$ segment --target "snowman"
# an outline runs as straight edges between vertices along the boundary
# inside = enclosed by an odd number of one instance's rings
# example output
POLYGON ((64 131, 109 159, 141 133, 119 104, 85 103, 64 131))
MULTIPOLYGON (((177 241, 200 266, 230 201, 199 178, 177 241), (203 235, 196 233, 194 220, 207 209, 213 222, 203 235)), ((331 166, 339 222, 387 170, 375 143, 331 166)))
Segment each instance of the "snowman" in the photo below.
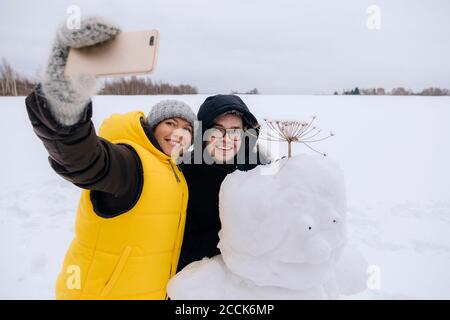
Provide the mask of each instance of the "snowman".
POLYGON ((222 226, 219 243, 220 255, 194 262, 184 268, 169 281, 167 291, 170 299, 336 299, 363 291, 366 285, 366 262, 357 249, 347 243, 346 200, 343 172, 332 159, 318 155, 304 155, 285 158, 268 165, 259 167, 249 172, 237 171, 226 178, 221 186, 219 207, 222 226))

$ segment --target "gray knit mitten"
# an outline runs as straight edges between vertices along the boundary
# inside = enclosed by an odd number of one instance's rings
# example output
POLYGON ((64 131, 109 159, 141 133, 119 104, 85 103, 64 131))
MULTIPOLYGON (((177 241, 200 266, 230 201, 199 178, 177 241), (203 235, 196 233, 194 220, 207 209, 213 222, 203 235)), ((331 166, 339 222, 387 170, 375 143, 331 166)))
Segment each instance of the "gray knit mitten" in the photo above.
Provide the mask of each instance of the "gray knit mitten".
POLYGON ((59 123, 68 126, 75 124, 80 121, 86 107, 92 96, 96 94, 99 89, 94 75, 86 74, 81 74, 67 79, 63 76, 70 48, 79 48, 94 45, 109 40, 119 33, 120 29, 98 17, 92 17, 82 20, 80 28, 71 30, 64 24, 58 29, 48 62, 44 80, 42 84, 42 90, 48 102, 51 113, 59 123))

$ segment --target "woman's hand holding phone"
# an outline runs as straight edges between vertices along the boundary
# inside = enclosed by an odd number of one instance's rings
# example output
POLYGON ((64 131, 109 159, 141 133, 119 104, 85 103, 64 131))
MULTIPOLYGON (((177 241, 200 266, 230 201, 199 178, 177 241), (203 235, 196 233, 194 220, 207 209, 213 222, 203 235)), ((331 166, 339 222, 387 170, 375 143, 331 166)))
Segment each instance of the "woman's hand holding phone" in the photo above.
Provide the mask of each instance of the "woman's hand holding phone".
POLYGON ((98 89, 94 74, 83 73, 77 74, 68 78, 65 77, 65 70, 69 54, 70 48, 81 48, 91 46, 108 41, 116 36, 121 31, 118 27, 98 17, 92 17, 81 21, 81 28, 71 30, 64 23, 57 31, 46 69, 45 78, 42 84, 42 90, 48 102, 50 110, 58 122, 64 125, 69 126, 75 124, 80 120, 85 108, 92 96, 96 94, 98 89))

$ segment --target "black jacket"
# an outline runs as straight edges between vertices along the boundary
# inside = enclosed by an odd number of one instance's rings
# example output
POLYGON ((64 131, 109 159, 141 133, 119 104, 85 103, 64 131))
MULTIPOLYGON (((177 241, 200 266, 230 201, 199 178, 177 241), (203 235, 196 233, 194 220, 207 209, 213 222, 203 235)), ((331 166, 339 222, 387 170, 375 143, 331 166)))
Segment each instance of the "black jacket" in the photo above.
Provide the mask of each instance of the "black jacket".
POLYGON ((219 240, 218 233, 221 228, 219 216, 219 193, 221 184, 225 178, 232 171, 215 165, 193 165, 182 166, 182 170, 188 184, 189 195, 184 237, 182 248, 178 265, 178 271, 182 269, 191 262, 199 260, 205 257, 211 257, 221 253, 217 247, 219 240))

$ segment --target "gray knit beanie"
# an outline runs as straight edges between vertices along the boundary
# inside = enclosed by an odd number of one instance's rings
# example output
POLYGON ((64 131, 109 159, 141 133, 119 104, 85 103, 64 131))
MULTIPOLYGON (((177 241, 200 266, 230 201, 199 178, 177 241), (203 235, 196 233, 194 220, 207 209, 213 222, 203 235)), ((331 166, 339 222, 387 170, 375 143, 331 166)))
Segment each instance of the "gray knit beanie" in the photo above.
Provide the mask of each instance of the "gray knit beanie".
POLYGON ((191 109, 190 106, 183 102, 178 100, 172 100, 163 100, 154 105, 148 115, 146 120, 148 124, 152 130, 161 122, 169 118, 179 117, 185 120, 191 124, 192 128, 194 128, 194 123, 197 117, 191 109))

